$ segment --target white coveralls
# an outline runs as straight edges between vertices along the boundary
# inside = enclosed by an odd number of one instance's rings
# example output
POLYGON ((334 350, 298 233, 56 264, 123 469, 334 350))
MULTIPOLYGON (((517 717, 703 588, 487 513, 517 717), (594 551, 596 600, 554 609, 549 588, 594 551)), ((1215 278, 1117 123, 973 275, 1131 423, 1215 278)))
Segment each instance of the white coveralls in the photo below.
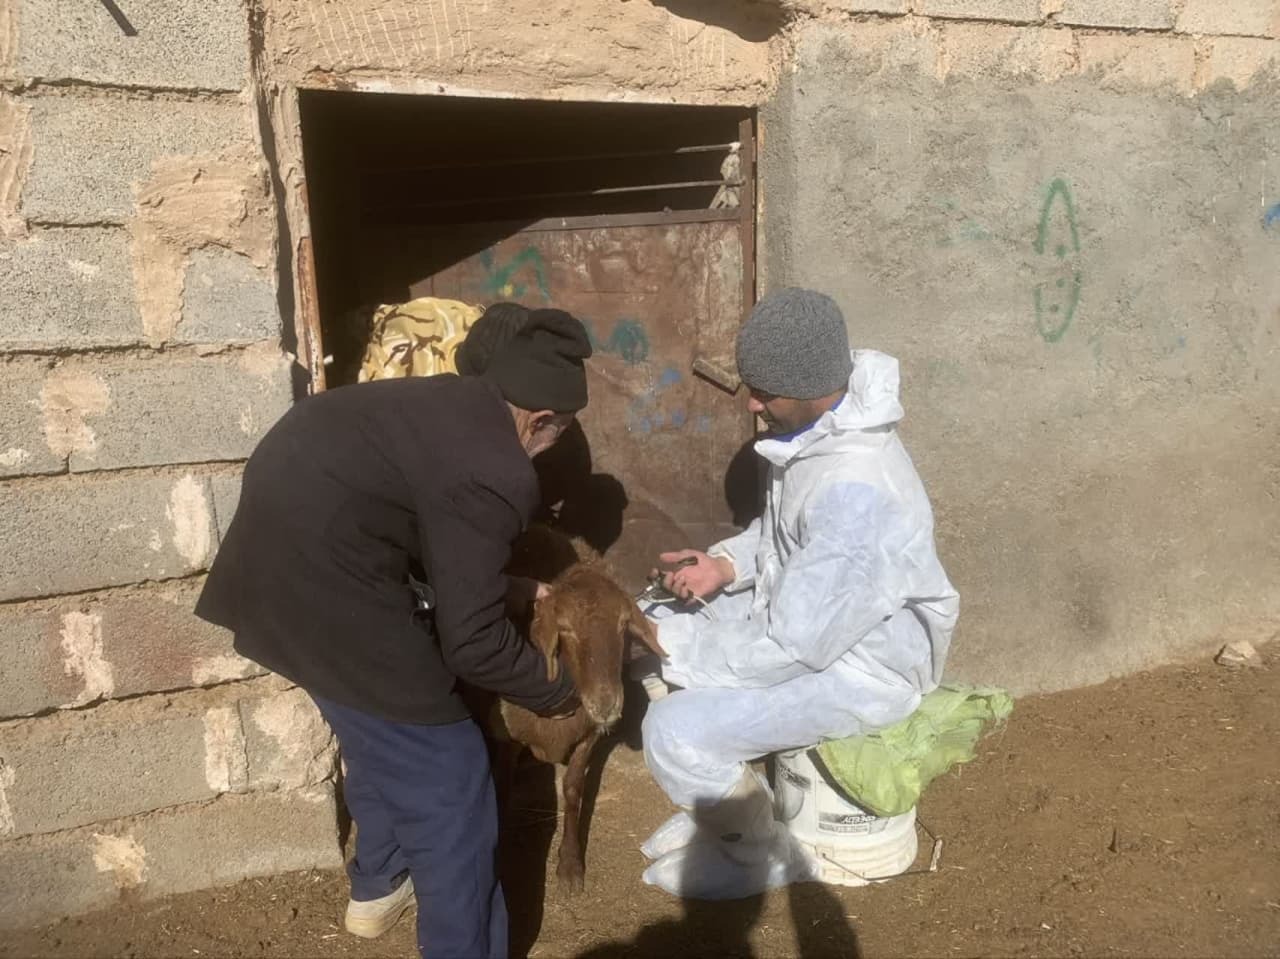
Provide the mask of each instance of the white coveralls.
MULTIPOLYGON (((847 396, 813 425, 793 435, 762 439, 755 448, 770 464, 765 511, 745 531, 708 549, 709 554, 731 559, 737 579, 704 610, 659 616, 659 641, 668 655, 662 664, 663 679, 682 688, 650 705, 643 728, 646 761, 652 774, 674 803, 688 810, 706 809, 724 801, 747 772, 746 762, 770 754, 885 727, 908 716, 939 683, 958 611, 958 597, 934 552, 932 507, 895 427, 902 413, 897 360, 876 351, 855 351, 847 396)), ((644 852, 656 861, 645 878, 679 894, 691 894, 687 864, 661 861, 694 839, 695 826, 687 813, 679 813, 650 838, 644 852)), ((748 879, 763 888, 799 878, 780 864, 767 878, 748 879)), ((761 889, 722 890, 707 897, 751 894, 761 889)))

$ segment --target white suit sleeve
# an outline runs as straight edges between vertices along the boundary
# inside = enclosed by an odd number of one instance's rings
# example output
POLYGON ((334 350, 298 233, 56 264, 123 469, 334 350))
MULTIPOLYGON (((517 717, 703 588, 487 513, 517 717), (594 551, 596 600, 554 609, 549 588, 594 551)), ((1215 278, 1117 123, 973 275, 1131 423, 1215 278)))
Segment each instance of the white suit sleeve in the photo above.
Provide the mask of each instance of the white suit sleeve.
POLYGON ((756 555, 761 534, 762 524, 761 518, 757 517, 741 533, 712 545, 707 551, 710 556, 728 558, 734 566, 735 580, 725 588, 725 592, 734 593, 751 587, 755 584, 756 562, 756 555))
POLYGON ((772 591, 767 618, 715 622, 693 616, 670 617, 660 625, 659 640, 668 653, 663 676, 684 687, 767 687, 808 672, 823 671, 857 644, 870 630, 897 611, 905 600, 904 554, 907 525, 879 491, 864 483, 841 483, 822 489, 805 511, 804 544, 792 553, 772 591))

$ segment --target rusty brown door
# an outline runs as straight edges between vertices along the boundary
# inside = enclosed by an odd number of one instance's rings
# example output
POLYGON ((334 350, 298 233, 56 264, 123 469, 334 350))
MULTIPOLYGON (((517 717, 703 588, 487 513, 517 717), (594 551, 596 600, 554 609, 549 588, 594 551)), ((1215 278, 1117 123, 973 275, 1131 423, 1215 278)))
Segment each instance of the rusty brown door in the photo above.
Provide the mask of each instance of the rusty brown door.
POLYGON ((732 344, 744 310, 744 242, 741 217, 709 211, 700 219, 689 213, 615 217, 610 220, 542 223, 480 248, 481 227, 472 238, 463 227, 438 240, 452 248, 479 250, 411 286, 411 296, 434 295, 485 304, 501 300, 565 309, 584 321, 596 351, 587 365, 591 401, 580 419, 592 481, 570 491, 579 501, 566 500, 564 509, 591 517, 588 523, 608 548, 607 555, 629 587, 638 587, 660 550, 705 546, 735 531, 731 463, 751 437, 751 421, 741 392, 734 397, 691 371, 698 356, 732 368, 732 344))

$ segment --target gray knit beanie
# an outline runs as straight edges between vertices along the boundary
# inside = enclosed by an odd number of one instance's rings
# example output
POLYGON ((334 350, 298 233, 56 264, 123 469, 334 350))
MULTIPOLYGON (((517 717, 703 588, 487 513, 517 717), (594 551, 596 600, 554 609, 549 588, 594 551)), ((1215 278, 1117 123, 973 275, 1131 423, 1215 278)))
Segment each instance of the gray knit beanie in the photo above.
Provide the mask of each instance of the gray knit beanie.
POLYGON ((736 345, 737 364, 742 381, 751 389, 781 397, 800 399, 815 399, 832 393, 846 385, 852 371, 848 336, 843 316, 837 304, 825 294, 800 288, 785 288, 769 294, 757 303, 739 332, 736 345))

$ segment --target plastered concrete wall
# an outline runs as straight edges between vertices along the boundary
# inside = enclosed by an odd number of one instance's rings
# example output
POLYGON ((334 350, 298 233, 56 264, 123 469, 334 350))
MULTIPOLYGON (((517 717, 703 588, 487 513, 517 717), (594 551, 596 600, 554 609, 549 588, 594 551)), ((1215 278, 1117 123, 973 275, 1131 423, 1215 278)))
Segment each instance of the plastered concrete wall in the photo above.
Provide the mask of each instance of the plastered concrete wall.
POLYGON ((943 558, 963 597, 951 676, 1025 691, 1069 687, 1204 651, 1230 639, 1266 640, 1280 627, 1280 366, 1280 81, 1280 4, 1268 0, 1057 2, 950 0, 863 4, 855 1, 808 9, 794 26, 795 57, 764 113, 764 269, 767 286, 809 284, 831 291, 845 308, 854 342, 901 358, 907 418, 902 431, 933 496, 943 558))
POLYGON ((196 620, 190 610, 237 501, 240 464, 292 399, 277 293, 275 205, 250 88, 249 16, 238 0, 139 0, 121 5, 132 36, 101 5, 68 0, 12 0, 0 3, 0 379, 0 724, 0 928, 112 905, 121 895, 146 898, 273 871, 338 864, 332 738, 303 694, 233 654, 229 634, 196 620))

